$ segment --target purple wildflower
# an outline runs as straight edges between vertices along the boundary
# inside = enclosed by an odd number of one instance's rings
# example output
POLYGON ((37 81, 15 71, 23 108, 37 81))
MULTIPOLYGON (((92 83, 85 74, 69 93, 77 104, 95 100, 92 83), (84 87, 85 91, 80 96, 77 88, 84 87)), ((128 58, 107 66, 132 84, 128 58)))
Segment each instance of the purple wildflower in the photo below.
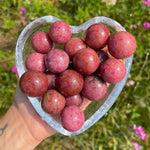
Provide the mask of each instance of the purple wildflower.
POLYGON ((24 7, 21 8, 21 13, 24 14, 26 13, 26 8, 24 7))
POLYGON ((17 77, 18 75, 18 73, 17 68, 15 63, 13 70, 12 68, 12 73, 13 71, 16 75, 17 77))

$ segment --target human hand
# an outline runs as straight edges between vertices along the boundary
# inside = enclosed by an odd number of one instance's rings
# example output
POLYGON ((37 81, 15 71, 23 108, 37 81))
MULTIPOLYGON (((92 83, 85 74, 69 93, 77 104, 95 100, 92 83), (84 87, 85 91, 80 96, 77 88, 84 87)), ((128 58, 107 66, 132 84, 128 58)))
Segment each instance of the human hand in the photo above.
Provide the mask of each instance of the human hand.
MULTIPOLYGON (((0 128, 1 132, 0 137, 0 149, 11 149, 18 150, 22 149, 23 150, 33 150, 41 141, 50 136, 51 136, 58 132, 55 130, 45 122, 35 110, 26 95, 24 95, 20 89, 19 85, 19 81, 18 81, 15 93, 15 99, 13 103, 6 113, 0 120, 0 128)), ((84 111, 87 106, 92 102, 87 99, 83 99, 83 104, 79 107, 84 111)), ((60 117, 59 115, 55 115, 55 120, 59 122, 60 122, 60 117)))
POLYGON ((15 93, 15 97, 14 104, 16 107, 18 111, 22 117, 26 125, 30 132, 33 137, 34 138, 40 142, 44 139, 58 132, 55 130, 46 123, 40 116, 33 107, 26 95, 24 95, 20 89, 19 85, 19 81, 18 81, 15 93))

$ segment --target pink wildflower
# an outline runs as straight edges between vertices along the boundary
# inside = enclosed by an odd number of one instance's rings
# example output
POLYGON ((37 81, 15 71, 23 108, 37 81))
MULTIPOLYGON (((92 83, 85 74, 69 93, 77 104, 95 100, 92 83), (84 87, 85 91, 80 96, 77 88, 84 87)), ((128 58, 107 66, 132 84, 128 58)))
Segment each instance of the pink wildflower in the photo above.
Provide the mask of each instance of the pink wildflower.
POLYGON ((135 131, 136 134, 140 134, 144 132, 144 128, 143 128, 140 126, 136 128, 135 131))
POLYGON ((25 17, 23 17, 21 18, 19 19, 23 21, 25 20, 25 17))
POLYGON ((26 13, 26 8, 24 7, 21 8, 21 13, 24 14, 26 13))
POLYGON ((18 75, 18 73, 17 68, 15 63, 13 70, 12 68, 12 70, 16 75, 17 77, 18 75))
POLYGON ((143 0, 146 5, 150 5, 150 0, 143 0))
POLYGON ((136 124, 133 125, 133 130, 137 129, 136 128, 136 124))
POLYGON ((130 27, 131 29, 136 28, 137 28, 137 25, 130 25, 130 27))
POLYGON ((135 126, 137 125, 133 125, 133 130, 135 130, 135 132, 134 136, 143 140, 145 140, 147 138, 147 134, 145 133, 144 128, 140 126, 138 127, 135 126))
POLYGON ((143 25, 145 30, 149 29, 150 27, 150 22, 144 22, 144 24, 143 25))
POLYGON ((131 80, 125 84, 127 85, 125 86, 133 86, 135 83, 135 81, 131 80))
POLYGON ((144 140, 147 138, 147 134, 146 133, 142 133, 141 135, 141 139, 144 140))
POLYGON ((132 145, 136 148, 134 149, 139 150, 140 146, 137 142, 132 142, 132 145))

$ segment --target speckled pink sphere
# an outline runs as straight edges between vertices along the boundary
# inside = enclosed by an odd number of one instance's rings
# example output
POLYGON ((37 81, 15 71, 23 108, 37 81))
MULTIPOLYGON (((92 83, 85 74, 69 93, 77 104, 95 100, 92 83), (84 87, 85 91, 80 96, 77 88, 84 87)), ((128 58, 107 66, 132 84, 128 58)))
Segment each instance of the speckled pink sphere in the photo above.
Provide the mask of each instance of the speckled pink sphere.
POLYGON ((37 97, 41 96, 47 91, 48 85, 48 81, 46 76, 45 73, 44 73, 40 71, 36 71, 30 70, 31 71, 26 71, 21 77, 19 81, 19 84, 22 91, 25 95, 32 97, 37 97))
POLYGON ((61 44, 65 43, 69 41, 71 37, 71 30, 69 25, 63 21, 57 21, 53 23, 50 27, 49 31, 49 35, 52 41, 56 43, 61 44))
POLYGON ((111 36, 109 41, 108 44, 108 49, 111 55, 116 58, 119 59, 123 59, 129 57, 135 52, 136 48, 136 41, 133 35, 130 33, 126 31, 120 31, 111 36))
POLYGON ((44 111, 50 114, 57 114, 62 111, 65 106, 65 100, 64 96, 59 93, 58 91, 51 89, 52 90, 48 90, 43 96, 42 101, 42 107, 44 111))
POLYGON ((53 73, 49 72, 46 72, 45 75, 47 76, 48 82, 48 90, 53 89, 55 89, 55 81, 57 77, 57 75, 53 73))
POLYGON ((98 55, 93 49, 87 48, 83 48, 85 49, 82 49, 75 54, 73 58, 73 64, 76 70, 82 74, 86 74, 87 75, 92 73, 96 71, 99 66, 100 62, 98 55))
POLYGON ((53 73, 59 73, 64 71, 68 68, 69 64, 69 60, 70 62, 68 54, 63 50, 59 49, 54 49, 50 51, 45 57, 45 63, 48 70, 53 73))
POLYGON ((64 96, 68 97, 66 96, 71 96, 76 95, 80 93, 83 87, 83 81, 84 83, 83 76, 81 74, 74 70, 68 69, 70 70, 65 70, 64 72, 60 73, 60 74, 56 79, 56 86, 59 92, 61 92, 64 96))
POLYGON ((107 86, 105 82, 99 77, 93 76, 87 76, 84 81, 84 85, 82 91, 82 95, 87 98, 91 100, 92 101, 97 101, 103 98, 105 95, 107 91, 107 86))
POLYGON ((52 48, 53 47, 53 43, 50 38, 48 33, 43 31, 38 31, 40 32, 36 32, 32 37, 31 43, 34 50, 39 53, 45 54, 49 52, 52 48))
POLYGON ((46 71, 45 60, 45 56, 43 54, 39 53, 34 53, 30 54, 27 58, 25 62, 25 67, 26 65, 27 70, 33 70, 45 72, 46 71))
POLYGON ((86 32, 85 41, 87 45, 91 48, 96 50, 100 50, 102 48, 106 46, 104 45, 106 45, 108 41, 110 36, 110 32, 108 28, 103 24, 98 23, 96 24, 95 24, 89 27, 86 32))
POLYGON ((115 84, 121 81, 122 81, 126 74, 126 67, 125 65, 121 60, 113 58, 109 58, 111 59, 108 59, 101 64, 100 69, 100 73, 102 78, 107 82, 113 84, 115 84))
POLYGON ((80 94, 75 95, 66 97, 66 105, 68 106, 72 105, 81 106, 81 105, 83 102, 82 98, 80 94))
POLYGON ((68 106, 63 109, 61 113, 61 118, 62 126, 67 130, 73 132, 78 130, 83 126, 85 119, 84 113, 83 112, 78 106, 72 105, 73 106, 68 106))
POLYGON ((81 38, 77 37, 73 37, 65 44, 64 49, 66 51, 70 58, 72 58, 79 50, 87 47, 85 43, 81 38))

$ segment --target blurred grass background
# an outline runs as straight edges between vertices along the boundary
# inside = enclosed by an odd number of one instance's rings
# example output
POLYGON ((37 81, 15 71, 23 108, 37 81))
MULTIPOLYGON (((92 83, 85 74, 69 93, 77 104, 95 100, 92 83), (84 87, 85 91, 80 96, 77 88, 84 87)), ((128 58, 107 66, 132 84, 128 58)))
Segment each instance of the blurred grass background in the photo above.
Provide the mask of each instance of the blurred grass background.
POLYGON ((0 0, 0 117, 3 116, 13 102, 14 92, 16 86, 17 78, 12 71, 15 63, 15 49, 17 38, 24 27, 34 19, 47 15, 55 16, 71 25, 79 25, 95 16, 104 16, 109 17, 119 22, 124 26, 126 30, 135 36, 137 43, 137 48, 134 57, 130 75, 127 82, 133 81, 134 85, 125 86, 123 90, 115 103, 105 116, 89 129, 85 132, 79 135, 71 137, 61 135, 58 133, 55 135, 44 140, 35 150, 134 150, 135 146, 132 142, 136 142, 140 145, 140 149, 146 150, 150 150, 150 72, 150 55, 149 57, 150 49, 150 26, 147 26, 147 29, 144 29, 144 22, 150 23, 150 5, 146 5, 143 0, 70 0, 0 0), (132 128, 135 123, 138 126, 142 126, 147 134, 147 138, 144 140, 135 137, 134 132, 132 128), (25 13, 20 12, 22 7, 26 9, 25 13))

